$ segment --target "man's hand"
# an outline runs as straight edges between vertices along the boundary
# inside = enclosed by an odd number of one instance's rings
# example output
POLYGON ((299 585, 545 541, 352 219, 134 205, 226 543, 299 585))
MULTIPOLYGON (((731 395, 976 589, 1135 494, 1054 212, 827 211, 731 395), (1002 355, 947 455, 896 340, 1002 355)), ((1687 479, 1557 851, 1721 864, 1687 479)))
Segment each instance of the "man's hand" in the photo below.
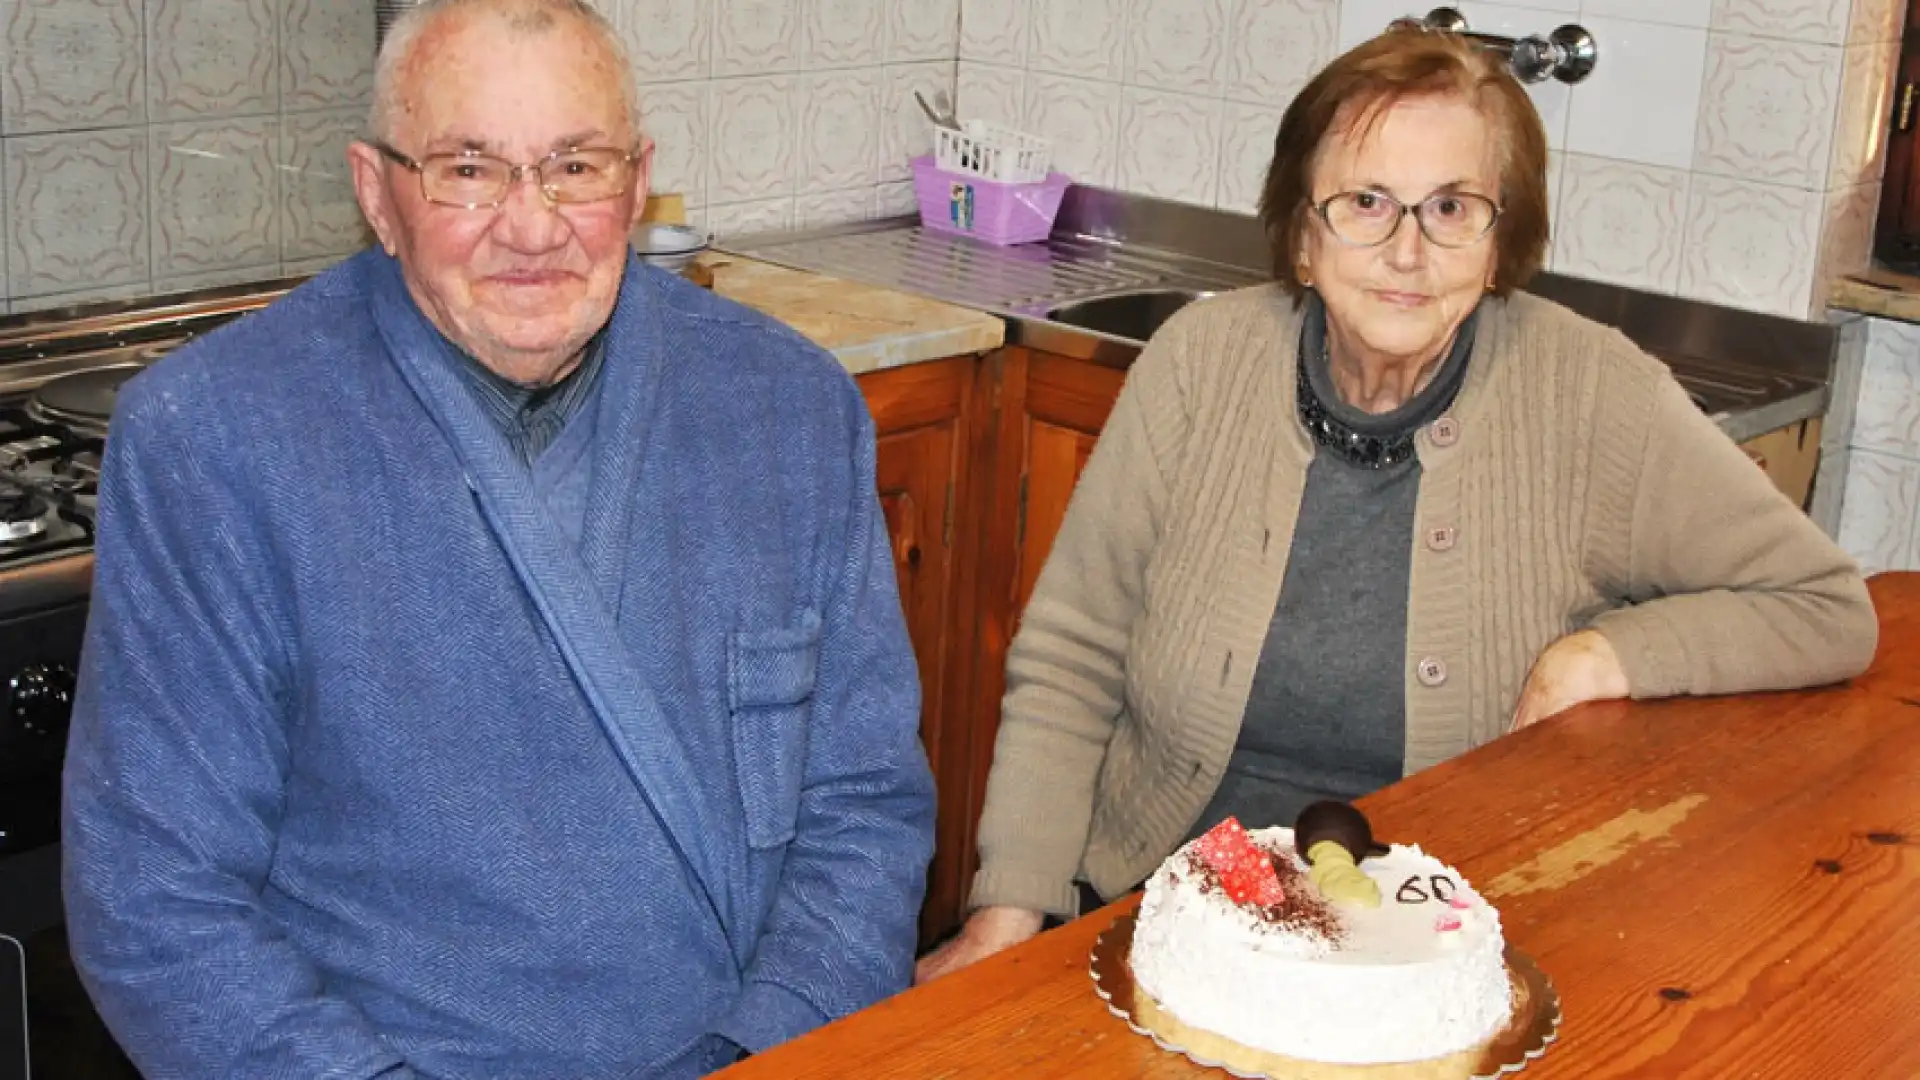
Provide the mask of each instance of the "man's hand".
POLYGON ((1515 731, 1583 703, 1627 697, 1630 689, 1626 675, 1613 648, 1603 634, 1592 630, 1582 630, 1566 636, 1551 644, 1539 655, 1521 692, 1510 727, 1515 731))
POLYGON ((958 936, 920 960, 916 965, 915 984, 919 985, 958 970, 1035 936, 1044 925, 1044 915, 1040 912, 1014 907, 987 907, 979 910, 970 917, 958 936))

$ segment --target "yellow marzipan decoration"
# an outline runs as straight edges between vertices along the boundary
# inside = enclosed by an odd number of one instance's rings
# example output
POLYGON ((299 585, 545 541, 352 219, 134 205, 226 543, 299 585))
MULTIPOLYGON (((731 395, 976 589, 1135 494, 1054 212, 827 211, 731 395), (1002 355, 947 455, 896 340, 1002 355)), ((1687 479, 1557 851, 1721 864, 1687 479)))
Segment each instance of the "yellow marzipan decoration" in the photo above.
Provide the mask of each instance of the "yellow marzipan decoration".
POLYGON ((1382 903, 1378 884, 1358 868, 1350 852, 1334 840, 1321 840, 1306 853, 1311 866, 1307 875, 1329 900, 1376 909, 1382 903))

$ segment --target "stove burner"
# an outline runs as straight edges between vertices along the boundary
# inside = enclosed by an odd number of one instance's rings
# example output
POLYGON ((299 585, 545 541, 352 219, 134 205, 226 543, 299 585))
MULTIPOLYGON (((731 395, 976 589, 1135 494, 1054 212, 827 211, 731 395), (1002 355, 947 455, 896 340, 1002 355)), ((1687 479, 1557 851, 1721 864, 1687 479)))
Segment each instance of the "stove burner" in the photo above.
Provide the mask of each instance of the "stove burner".
POLYGON ((35 391, 27 407, 28 414, 40 422, 66 425, 78 432, 104 437, 120 386, 144 369, 142 364, 121 364, 77 372, 50 380, 35 391))
POLYGON ((0 490, 0 542, 12 543, 40 536, 48 530, 47 516, 50 506, 46 499, 34 491, 23 489, 0 490))

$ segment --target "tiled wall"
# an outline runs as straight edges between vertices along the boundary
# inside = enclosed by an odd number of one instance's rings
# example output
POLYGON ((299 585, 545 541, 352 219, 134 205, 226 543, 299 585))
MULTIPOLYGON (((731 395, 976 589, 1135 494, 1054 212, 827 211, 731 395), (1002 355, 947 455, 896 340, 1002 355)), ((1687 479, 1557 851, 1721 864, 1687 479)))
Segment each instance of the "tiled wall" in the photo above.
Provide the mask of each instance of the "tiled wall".
POLYGON ((0 299, 16 311, 274 276, 329 261, 361 244, 361 224, 343 168, 344 146, 361 125, 370 88, 373 29, 369 7, 354 0, 0 0, 0 251, 0 299))
POLYGON ((657 145, 655 189, 685 193, 691 216, 723 234, 832 223, 911 211, 913 203, 907 160, 931 149, 930 132, 911 92, 953 91, 961 0, 596 0, 621 29, 637 68, 647 127, 657 145))
POLYGON ((1844 324, 1832 405, 1825 424, 1822 461, 1813 514, 1868 571, 1920 569, 1920 326, 1884 319, 1853 318, 1844 324))
MULTIPOLYGON (((1554 267, 1570 274, 1797 317, 1820 315, 1826 276, 1864 266, 1884 161, 1880 152, 1903 5, 1901 0, 1531 0, 1524 4, 1467 0, 1458 4, 1476 30, 1524 36, 1576 21, 1594 33, 1601 51, 1597 70, 1576 88, 1550 82, 1532 88, 1554 147, 1554 267)), ((1316 68, 1401 15, 1423 13, 1440 0, 963 0, 958 93, 962 114, 1017 123, 1053 139, 1060 165, 1086 181, 1251 212, 1282 110, 1316 68)))

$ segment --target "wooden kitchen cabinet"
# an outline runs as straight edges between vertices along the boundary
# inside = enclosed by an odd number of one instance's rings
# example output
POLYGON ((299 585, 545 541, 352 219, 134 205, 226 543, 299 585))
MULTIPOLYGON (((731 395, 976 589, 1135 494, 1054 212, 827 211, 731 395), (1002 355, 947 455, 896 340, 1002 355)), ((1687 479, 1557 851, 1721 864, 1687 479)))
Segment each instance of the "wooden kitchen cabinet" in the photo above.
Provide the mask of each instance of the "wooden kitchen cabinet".
POLYGON ((1821 418, 1813 417, 1763 435, 1740 445, 1752 461, 1766 472, 1775 485, 1797 506, 1805 510, 1809 504, 1814 477, 1818 467, 1821 436, 1821 418))
POLYGON ((1873 247, 1874 258, 1892 267, 1910 272, 1920 271, 1920 3, 1909 6, 1903 41, 1894 77, 1885 156, 1886 162, 1873 247))

